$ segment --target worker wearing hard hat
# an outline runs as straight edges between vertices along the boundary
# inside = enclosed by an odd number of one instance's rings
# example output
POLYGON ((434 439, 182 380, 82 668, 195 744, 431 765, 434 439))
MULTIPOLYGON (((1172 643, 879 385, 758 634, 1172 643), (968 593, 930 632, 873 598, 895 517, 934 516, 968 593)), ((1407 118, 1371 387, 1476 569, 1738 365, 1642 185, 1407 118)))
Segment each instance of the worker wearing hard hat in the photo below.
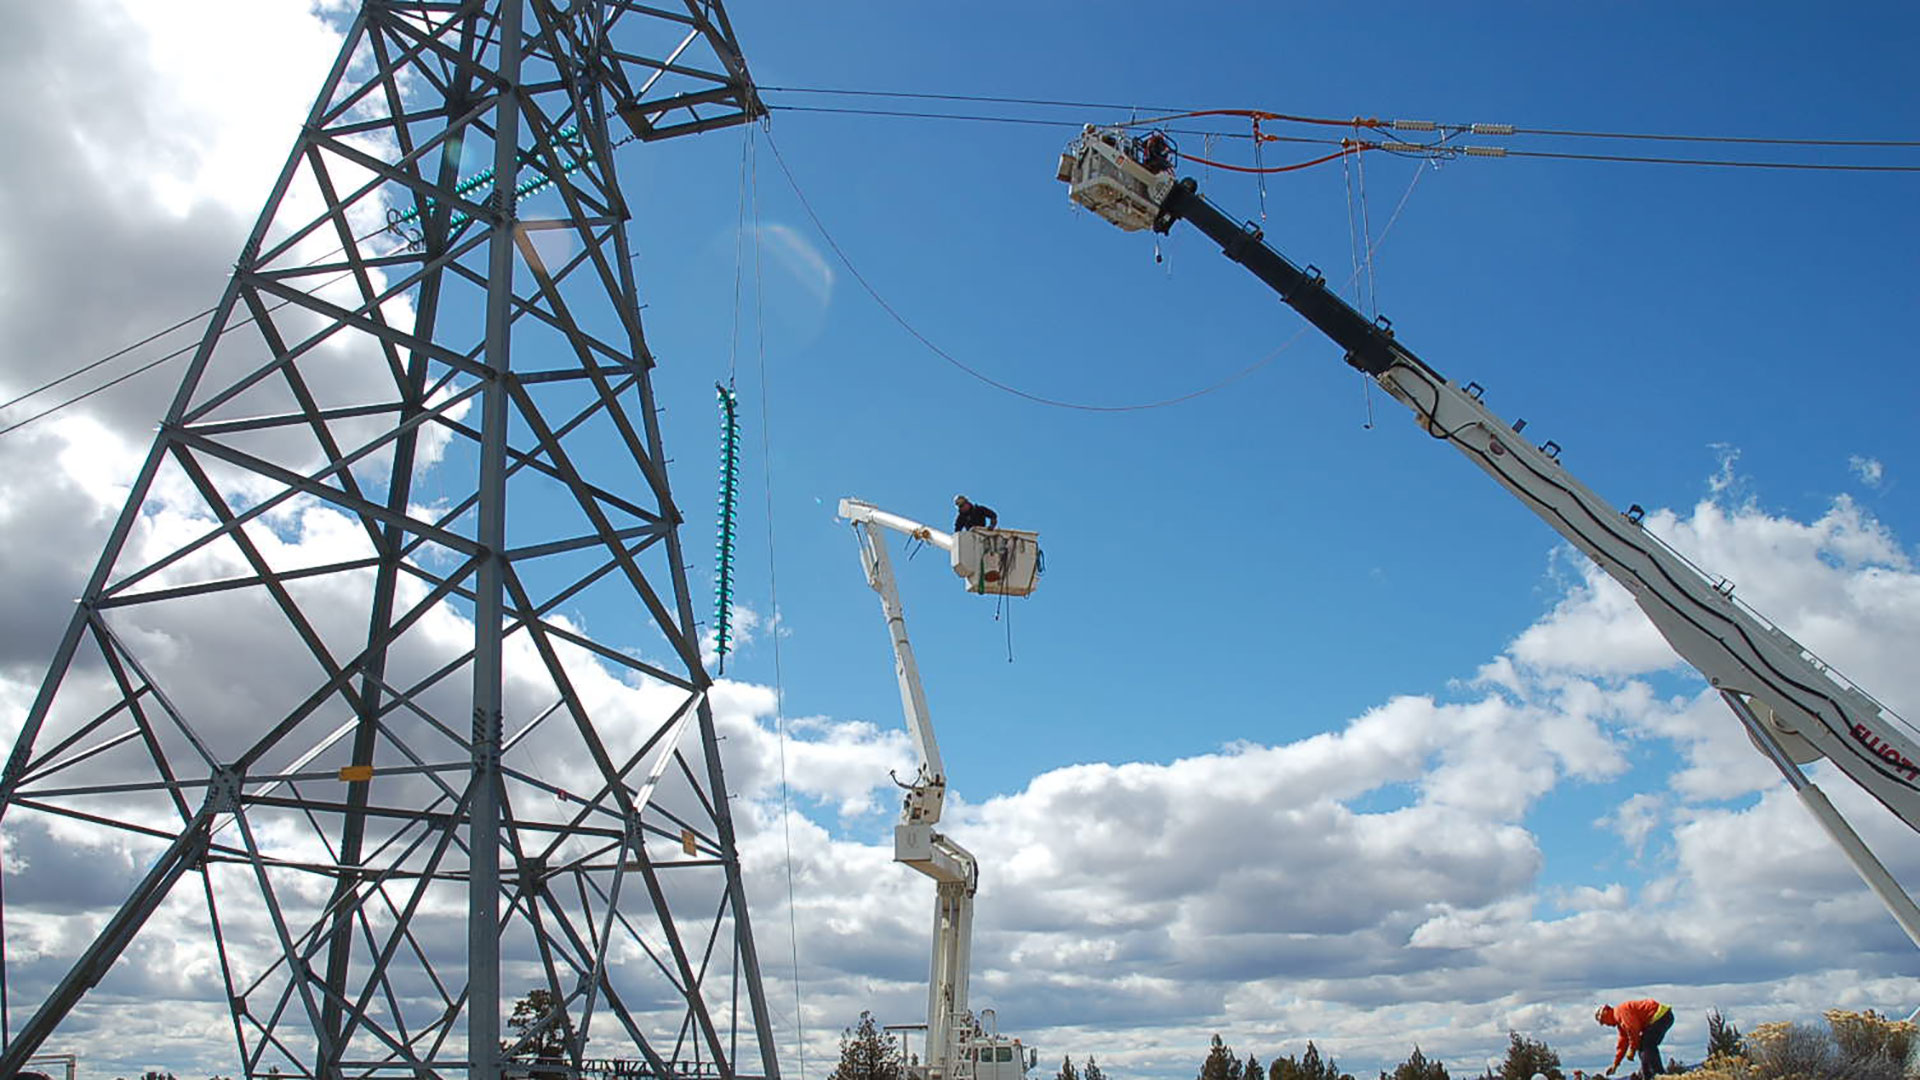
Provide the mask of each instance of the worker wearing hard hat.
POLYGON ((1623 1002, 1617 1006, 1601 1005, 1595 1013, 1595 1020, 1602 1025, 1618 1027, 1619 1033, 1615 1057, 1606 1071, 1608 1075, 1625 1059, 1632 1059, 1637 1052, 1640 1058, 1639 1076, 1644 1080, 1651 1080, 1665 1070, 1659 1052, 1659 1044, 1673 1024, 1673 1014, 1670 1006, 1653 999, 1639 999, 1623 1002))
POLYGON ((953 532, 957 533, 972 528, 986 528, 991 529, 997 527, 997 514, 991 508, 972 502, 963 494, 954 496, 956 515, 953 532))

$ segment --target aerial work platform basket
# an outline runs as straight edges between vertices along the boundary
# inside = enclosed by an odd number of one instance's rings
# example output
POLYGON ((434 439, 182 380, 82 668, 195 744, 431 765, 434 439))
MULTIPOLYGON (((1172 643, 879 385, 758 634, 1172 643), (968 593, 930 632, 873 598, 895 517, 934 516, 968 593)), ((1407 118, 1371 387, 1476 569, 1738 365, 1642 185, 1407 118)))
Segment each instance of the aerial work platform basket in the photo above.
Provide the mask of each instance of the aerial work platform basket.
POLYGON ((968 591, 981 594, 1027 596, 1036 587, 1041 568, 1041 555, 1036 532, 1007 529, 972 528, 955 533, 951 556, 954 572, 966 579, 968 591))

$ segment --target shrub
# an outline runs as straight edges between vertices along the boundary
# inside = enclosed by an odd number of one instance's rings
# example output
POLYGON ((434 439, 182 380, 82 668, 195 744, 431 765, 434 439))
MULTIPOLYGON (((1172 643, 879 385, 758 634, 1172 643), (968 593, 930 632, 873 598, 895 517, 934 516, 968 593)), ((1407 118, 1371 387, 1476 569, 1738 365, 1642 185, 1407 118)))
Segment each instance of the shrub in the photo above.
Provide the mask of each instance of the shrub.
POLYGON ((1848 1063, 1890 1062, 1903 1067, 1910 1055, 1914 1043, 1915 1025, 1911 1020, 1892 1021, 1872 1011, 1854 1012, 1835 1009, 1825 1013, 1835 1043, 1843 1059, 1848 1063))
POLYGON ((1713 1054, 1692 1073, 1694 1080, 1759 1080, 1758 1070, 1745 1055, 1737 1054, 1713 1054))
POLYGON ((1781 1022, 1759 1025, 1744 1040, 1754 1080, 1901 1080, 1913 1043, 1914 1025, 1907 1021, 1891 1021, 1868 1010, 1865 1014, 1832 1009, 1826 1013, 1828 1031, 1810 1025, 1781 1022))

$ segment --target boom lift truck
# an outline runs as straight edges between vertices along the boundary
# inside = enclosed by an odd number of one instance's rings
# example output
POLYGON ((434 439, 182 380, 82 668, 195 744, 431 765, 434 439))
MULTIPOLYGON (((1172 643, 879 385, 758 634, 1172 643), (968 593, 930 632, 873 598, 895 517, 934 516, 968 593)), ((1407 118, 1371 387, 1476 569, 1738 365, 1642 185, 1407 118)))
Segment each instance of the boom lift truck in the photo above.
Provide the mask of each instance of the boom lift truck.
POLYGON ((1758 751, 1771 761, 1916 945, 1920 945, 1920 909, 1799 766, 1824 756, 1910 827, 1920 830, 1920 746, 1910 725, 1735 597, 1731 582, 1704 573, 1641 526, 1643 511, 1637 504, 1622 514, 1563 469, 1555 442, 1534 446, 1482 404, 1479 385, 1456 386, 1402 345, 1385 322, 1369 320, 1330 290, 1319 273, 1297 267, 1267 244, 1259 227, 1236 222, 1200 194, 1194 178, 1178 178, 1163 135, 1152 147, 1123 129, 1088 126, 1060 158, 1057 178, 1068 184, 1070 199, 1124 230, 1166 233, 1177 220, 1189 221, 1346 352, 1345 360, 1411 411, 1424 432, 1458 450, 1625 587, 1674 650, 1701 673, 1725 700, 1758 751))
POLYGON ((1032 592, 1038 580, 1040 555, 1036 533, 1006 529, 967 529, 956 536, 878 509, 860 500, 846 497, 839 503, 839 515, 854 525, 867 582, 878 593, 890 635, 903 710, 918 759, 916 775, 905 787, 901 819, 895 829, 895 860, 932 878, 936 886, 924 1064, 910 1068, 916 1080, 1022 1080, 1037 1058, 1019 1039, 999 1033, 990 1009, 976 1016, 968 1008, 972 909, 978 881, 978 863, 971 853, 936 829, 943 811, 946 777, 905 621, 883 529, 890 529, 948 552, 953 570, 973 593, 1024 596, 1032 592))

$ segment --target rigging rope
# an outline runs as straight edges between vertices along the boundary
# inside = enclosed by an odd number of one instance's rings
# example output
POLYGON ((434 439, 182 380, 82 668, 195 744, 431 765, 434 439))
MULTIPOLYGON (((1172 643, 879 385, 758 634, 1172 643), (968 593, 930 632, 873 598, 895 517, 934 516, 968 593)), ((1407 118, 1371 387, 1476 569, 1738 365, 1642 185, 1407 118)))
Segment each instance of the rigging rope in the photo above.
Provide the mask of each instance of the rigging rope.
POLYGON ((1342 173, 1345 196, 1351 275, 1349 282, 1355 308, 1362 307, 1360 283, 1363 265, 1362 248, 1366 245, 1360 234, 1354 189, 1355 181, 1352 160, 1344 160, 1342 164, 1342 173))
POLYGON ((788 183, 815 229, 862 288, 895 323, 932 353, 969 376, 1005 393, 1045 406, 1093 412, 1131 412, 1167 407, 1216 392, 1266 366, 1299 340, 1307 332, 1304 327, 1264 357, 1213 383, 1185 393, 1154 401, 1115 405, 1106 405, 1062 400, 1030 392, 1000 381, 968 365, 934 342, 912 324, 889 302, 857 267, 826 226, 798 183, 769 131, 766 141, 788 183))
MULTIPOLYGON (((1352 278, 1350 282, 1356 307, 1364 307, 1368 316, 1378 316, 1377 287, 1373 259, 1374 246, 1367 207, 1364 172, 1364 157, 1356 155, 1343 162, 1343 175, 1346 191, 1352 278), (1356 215, 1356 186, 1358 190, 1358 211, 1356 215), (1363 280, 1365 298, 1363 303, 1363 280)), ((1363 429, 1373 429, 1372 396, 1373 380, 1364 373, 1359 373, 1363 400, 1363 429)), ((1419 169, 1425 167, 1428 161, 1424 160, 1416 168, 1416 182, 1419 169)), ((1360 132, 1356 122, 1355 137, 1360 132)))
MULTIPOLYGON (((1030 392, 997 380, 963 362, 929 338, 905 318, 878 290, 860 270, 828 229, 787 164, 769 128, 766 133, 766 141, 783 175, 815 229, 842 264, 870 297, 903 330, 935 355, 969 376, 1005 393, 1045 406, 1095 412, 1131 412, 1167 407, 1216 392, 1268 365, 1299 341, 1311 327, 1303 326, 1265 356, 1213 383, 1182 394, 1150 402, 1118 405, 1104 405, 1055 399, 1030 392)), ((1383 242, 1404 209, 1422 172, 1417 169, 1415 175, 1375 246, 1383 242)))
POLYGON ((1365 177, 1365 158, 1357 155, 1353 158, 1359 198, 1360 234, 1363 240, 1362 253, 1365 270, 1365 286, 1368 303, 1367 316, 1376 318, 1379 313, 1377 293, 1377 278, 1374 267, 1372 235, 1365 177))
POLYGON ((727 656, 731 650, 732 574, 735 546, 739 468, 739 443, 738 400, 735 388, 741 317, 744 257, 742 252, 746 237, 751 129, 742 136, 736 226, 734 294, 726 382, 714 384, 721 415, 720 489, 716 518, 716 558, 714 580, 714 614, 716 674, 725 675, 727 656))
POLYGON ((770 611, 767 621, 774 669, 775 725, 778 738, 783 840, 794 1000, 795 1054, 799 1080, 805 1080, 805 1021, 798 941, 796 895, 791 836, 792 810, 788 773, 787 744, 777 582, 777 551, 774 506, 774 471, 771 450, 770 387, 767 373, 764 306, 764 286, 760 221, 760 195, 757 178, 757 133, 763 132, 771 145, 770 120, 758 125, 747 125, 746 138, 754 239, 755 326, 760 395, 762 464, 770 611))

